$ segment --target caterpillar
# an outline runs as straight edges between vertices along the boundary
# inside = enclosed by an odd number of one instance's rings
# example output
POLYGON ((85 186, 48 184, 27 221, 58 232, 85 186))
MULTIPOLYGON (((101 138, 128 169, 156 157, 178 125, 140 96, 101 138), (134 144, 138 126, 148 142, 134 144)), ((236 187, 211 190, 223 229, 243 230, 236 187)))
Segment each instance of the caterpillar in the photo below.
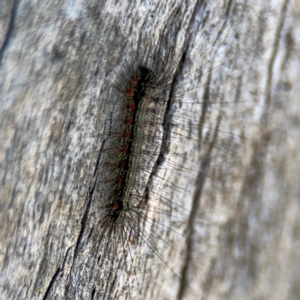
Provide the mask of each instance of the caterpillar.
MULTIPOLYGON (((141 243, 151 243, 149 233, 145 233, 150 226, 149 219, 149 214, 161 213, 151 199, 150 192, 150 182, 156 165, 157 165, 163 139, 163 124, 168 102, 168 95, 172 80, 168 77, 160 76, 166 72, 157 61, 152 61, 139 59, 136 64, 132 63, 125 67, 126 73, 120 74, 120 79, 116 84, 114 92, 119 91, 119 99, 124 99, 119 111, 114 110, 113 121, 106 144, 103 150, 103 159, 100 169, 99 181, 102 188, 100 192, 101 204, 99 218, 99 223, 103 230, 102 235, 106 245, 99 255, 99 265, 107 264, 108 274, 119 267, 114 267, 114 260, 118 257, 117 262, 127 266, 134 263, 130 253, 134 243, 139 248, 141 243), (114 253, 109 259, 104 252, 114 253), (116 244, 122 245, 121 249, 117 250, 116 244)), ((135 273, 136 267, 132 266, 135 273)))
MULTIPOLYGON (((147 35, 138 42, 131 59, 122 63, 115 80, 110 83, 112 92, 104 100, 109 111, 109 116, 104 122, 107 134, 102 142, 96 164, 94 185, 91 190, 91 198, 93 203, 94 221, 84 242, 82 257, 92 252, 97 259, 95 265, 89 267, 89 275, 97 284, 91 288, 91 298, 112 299, 138 299, 143 297, 154 298, 164 295, 173 298, 170 288, 177 282, 176 295, 180 299, 189 294, 193 299, 199 292, 190 282, 189 276, 195 271, 186 272, 195 262, 196 268, 207 267, 200 261, 191 259, 191 245, 195 236, 199 237, 191 227, 201 227, 200 231, 206 231, 213 226, 212 219, 206 222, 204 214, 199 213, 201 194, 205 182, 209 179, 217 196, 218 174, 210 174, 210 162, 214 152, 218 151, 226 156, 235 155, 225 151, 223 142, 233 143, 242 136, 221 127, 222 116, 219 111, 232 107, 234 101, 225 104, 220 98, 214 99, 211 77, 214 69, 221 69, 222 62, 218 62, 218 53, 224 40, 224 36, 232 27, 232 21, 228 26, 227 18, 216 27, 214 34, 208 33, 207 45, 201 45, 199 52, 197 39, 187 44, 177 33, 180 29, 167 24, 157 41, 151 41, 147 35), (145 282, 152 281, 157 286, 155 295, 145 282), (219 142, 220 135, 227 137, 219 142), (167 270, 160 274, 161 267, 167 270), (206 62, 198 66, 201 59, 206 62), (191 82, 197 88, 190 88, 191 82), (162 278, 166 271, 169 275, 162 278)), ((199 21, 195 21, 196 29, 199 21)))

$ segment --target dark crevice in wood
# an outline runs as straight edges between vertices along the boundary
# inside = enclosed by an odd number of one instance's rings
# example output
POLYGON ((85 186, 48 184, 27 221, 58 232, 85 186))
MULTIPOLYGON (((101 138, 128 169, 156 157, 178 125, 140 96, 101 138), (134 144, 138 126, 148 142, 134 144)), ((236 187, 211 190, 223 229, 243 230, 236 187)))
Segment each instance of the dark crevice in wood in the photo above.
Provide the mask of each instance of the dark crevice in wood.
POLYGON ((91 300, 93 300, 95 295, 96 290, 95 287, 94 287, 91 294, 91 300))
MULTIPOLYGON (((241 98, 241 92, 243 84, 243 75, 241 75, 240 77, 239 75, 237 82, 238 80, 238 82, 235 95, 234 99, 234 103, 239 103, 241 98)), ((244 139, 246 138, 244 137, 240 136, 244 139)))
POLYGON ((54 274, 48 286, 45 294, 43 298, 41 299, 46 300, 48 296, 49 295, 52 288, 57 277, 58 277, 60 270, 60 268, 58 268, 54 274))
POLYGON ((232 0, 229 0, 229 1, 226 8, 225 16, 228 17, 230 16, 230 11, 232 7, 233 3, 232 5, 232 0))
MULTIPOLYGON (((89 200, 81 222, 81 229, 78 237, 77 240, 75 247, 74 255, 73 260, 72 266, 70 272, 71 273, 73 268, 75 259, 76 259, 79 246, 79 245, 81 242, 83 234, 85 230, 85 226, 88 214, 89 208, 90 208, 91 198, 89 198, 89 200)), ((66 293, 67 295, 70 287, 70 281, 69 281, 66 286, 66 293)))
MULTIPOLYGON (((84 231, 85 231, 86 223, 88 217, 89 211, 91 204, 92 197, 90 192, 88 202, 83 216, 81 222, 81 228, 77 241, 75 248, 73 262, 76 258, 77 254, 79 246, 79 245, 81 242, 84 231)), ((94 187, 93 190, 94 192, 94 187)))
MULTIPOLYGON (((77 241, 75 248, 73 261, 75 260, 79 246, 80 243, 83 235, 83 233, 85 230, 85 226, 88 216, 88 215, 92 200, 96 185, 97 178, 96 178, 89 192, 88 198, 88 202, 83 216, 81 222, 81 228, 77 241)), ((102 145, 101 149, 97 158, 96 164, 94 172, 94 178, 99 167, 100 159, 103 149, 105 142, 102 145)))
MULTIPOLYGON (((151 174, 149 178, 149 183, 155 173, 156 174, 159 166, 163 163, 164 159, 165 152, 167 152, 168 142, 170 139, 170 132, 171 132, 170 128, 173 124, 170 124, 170 116, 171 106, 173 102, 172 100, 175 94, 175 90, 179 74, 183 74, 184 67, 187 56, 187 51, 188 45, 187 41, 191 38, 187 35, 182 51, 181 57, 178 60, 178 64, 175 70, 174 75, 172 81, 170 85, 170 91, 167 103, 166 111, 163 122, 164 133, 162 145, 159 156, 151 174)), ((195 21, 195 17, 199 10, 202 6, 202 0, 201 3, 196 5, 200 7, 195 8, 189 23, 187 32, 189 32, 192 27, 192 25, 195 21)), ((146 200, 149 196, 149 189, 147 185, 146 192, 146 200)))
POLYGON ((4 40, 4 41, 0 49, 0 67, 3 55, 9 43, 10 38, 11 40, 13 29, 14 31, 14 27, 17 11, 17 9, 19 4, 19 0, 14 0, 12 7, 9 23, 6 34, 4 40))
POLYGON ((200 148, 203 143, 202 142, 202 134, 203 124, 205 124, 205 120, 209 103, 210 97, 210 87, 212 71, 212 67, 209 72, 209 73, 206 85, 204 90, 202 107, 201 116, 199 122, 199 130, 198 137, 200 148))
POLYGON ((63 271, 64 270, 67 258, 68 258, 69 252, 70 251, 72 247, 69 247, 66 252, 62 265, 61 271, 63 271))
MULTIPOLYGON (((73 269, 75 259, 76 259, 79 247, 80 244, 85 230, 89 212, 91 205, 93 195, 96 183, 94 183, 94 184, 90 192, 89 191, 88 202, 86 208, 81 221, 81 226, 80 233, 79 233, 75 247, 73 261, 71 271, 72 273, 72 267, 73 269)), ((70 286, 70 282, 69 281, 66 287, 67 295, 70 286)))
MULTIPOLYGON (((99 169, 101 155, 102 155, 104 151, 104 147, 106 142, 106 140, 104 140, 101 146, 99 153, 97 157, 97 159, 93 175, 93 177, 96 177, 96 175, 99 169)), ((91 196, 91 192, 92 194, 95 187, 95 184, 94 184, 90 192, 90 196, 91 196)))
POLYGON ((287 6, 289 2, 289 0, 285 0, 283 3, 281 11, 281 15, 280 17, 278 26, 276 30, 274 43, 273 48, 273 49, 268 67, 267 76, 267 81, 266 94, 265 105, 268 107, 270 105, 271 99, 271 92, 273 77, 273 69, 275 61, 278 51, 279 43, 281 34, 286 16, 287 6))

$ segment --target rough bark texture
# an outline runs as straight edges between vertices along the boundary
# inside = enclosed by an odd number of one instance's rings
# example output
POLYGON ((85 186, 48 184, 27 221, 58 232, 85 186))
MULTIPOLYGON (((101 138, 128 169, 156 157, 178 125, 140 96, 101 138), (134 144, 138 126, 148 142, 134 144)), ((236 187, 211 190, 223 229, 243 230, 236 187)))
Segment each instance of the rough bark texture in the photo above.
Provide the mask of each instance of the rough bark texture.
POLYGON ((5 0, 0 3, 0 265, 0 299, 96 299, 100 298, 123 299, 290 299, 300 299, 300 150, 300 2, 296 0, 241 2, 227 1, 166 1, 66 1, 5 0), (177 90, 181 80, 190 92, 197 91, 190 97, 200 104, 193 107, 198 117, 199 127, 213 130, 189 132, 199 140, 182 136, 179 155, 172 154, 172 141, 166 157, 181 170, 176 172, 162 167, 153 175, 157 196, 162 193, 180 206, 189 205, 187 217, 176 229, 182 231, 181 237, 164 227, 159 238, 148 251, 139 263, 132 252, 133 271, 122 278, 103 296, 103 281, 114 280, 102 269, 97 267, 98 240, 89 241, 90 236, 96 237, 102 233, 97 226, 97 211, 96 198, 91 196, 91 187, 96 179, 94 173, 105 132, 105 120, 111 111, 110 92, 120 64, 131 56, 141 35, 147 35, 155 45, 164 26, 179 26, 176 44, 179 54, 185 45, 194 49, 208 43, 206 53, 199 59, 194 52, 191 75, 208 62, 207 72, 198 80, 184 81, 184 66, 178 76, 177 90), (216 46, 210 47, 207 39, 213 27, 223 34, 216 46), (229 26, 219 26, 225 18, 232 21, 229 26), (183 188, 165 192, 171 185, 183 188), (218 59, 216 68, 211 62, 211 56, 218 59), (168 244, 160 243, 167 238, 168 244))

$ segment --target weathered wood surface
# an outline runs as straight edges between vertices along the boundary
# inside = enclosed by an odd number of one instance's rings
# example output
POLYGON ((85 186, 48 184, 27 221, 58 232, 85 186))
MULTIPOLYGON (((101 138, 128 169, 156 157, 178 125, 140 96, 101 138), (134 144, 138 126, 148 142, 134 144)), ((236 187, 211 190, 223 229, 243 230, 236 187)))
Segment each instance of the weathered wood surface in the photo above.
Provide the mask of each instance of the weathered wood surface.
MULTIPOLYGON (((103 120, 111 108, 107 100, 117 68, 131 54, 132 46, 142 31, 155 40, 168 21, 172 24, 182 24, 179 37, 184 38, 191 22, 199 22, 199 28, 187 41, 222 21, 225 7, 231 7, 233 16, 236 3, 217 1, 204 6, 204 12, 211 12, 206 19, 194 20, 193 16, 201 4, 194 1, 152 1, 148 2, 112 1, 7 1, 0 2, 0 267, 0 299, 99 299, 101 294, 102 278, 110 279, 97 265, 97 240, 85 250, 83 245, 90 228, 97 228, 97 216, 95 199, 88 196, 94 178, 93 173, 103 137, 103 120)), ((211 72, 209 101, 222 98, 223 106, 219 105, 201 120, 201 125, 218 129, 218 142, 209 153, 202 149, 195 152, 194 148, 183 150, 191 159, 191 164, 201 165, 214 180, 203 179, 203 172, 191 175, 189 163, 180 161, 180 155, 173 160, 185 168, 175 174, 166 173, 165 181, 158 181, 158 191, 165 182, 182 185, 193 185, 190 193, 174 192, 172 201, 195 203, 190 208, 197 216, 191 214, 185 225, 189 229, 179 241, 170 233, 169 242, 182 254, 172 251, 163 244, 157 246, 160 254, 167 252, 164 256, 177 277, 154 255, 147 257, 144 269, 137 269, 133 276, 140 286, 129 288, 127 282, 120 282, 111 293, 111 298, 123 298, 122 294, 135 299, 140 291, 142 299, 300 299, 300 211, 299 207, 300 157, 300 1, 249 1, 239 12, 241 18, 232 25, 232 30, 218 47, 224 48, 219 67, 211 72)), ((200 100, 204 93, 204 82, 195 82, 200 100)), ((198 104, 199 116, 203 115, 202 106, 198 104)), ((198 44, 203 42, 199 36, 198 44)))

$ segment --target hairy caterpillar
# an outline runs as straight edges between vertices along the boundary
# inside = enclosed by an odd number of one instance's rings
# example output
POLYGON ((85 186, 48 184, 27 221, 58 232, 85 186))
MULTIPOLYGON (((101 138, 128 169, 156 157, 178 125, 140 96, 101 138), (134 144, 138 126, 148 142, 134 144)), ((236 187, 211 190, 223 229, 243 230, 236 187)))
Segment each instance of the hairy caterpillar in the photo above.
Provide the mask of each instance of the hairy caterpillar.
MULTIPOLYGON (((180 38, 169 39, 179 30, 168 25, 156 42, 149 42, 149 37, 139 43, 130 61, 124 62, 115 82, 111 83, 112 91, 105 101, 110 113, 105 122, 107 135, 103 141, 95 170, 95 183, 91 190, 91 197, 93 205, 94 221, 84 242, 82 257, 91 251, 97 258, 97 263, 90 267, 89 274, 98 285, 91 288, 91 297, 108 299, 123 298, 135 299, 146 295, 150 298, 162 294, 171 296, 173 291, 167 291, 177 281, 176 295, 181 299, 186 293, 196 298, 197 291, 189 281, 187 269, 194 261, 200 269, 203 261, 196 259, 192 260, 188 249, 189 256, 185 256, 186 247, 191 247, 195 235, 189 226, 201 227, 202 232, 215 225, 213 219, 207 221, 199 212, 201 193, 206 179, 210 177, 213 188, 217 195, 218 174, 211 174, 210 163, 214 152, 221 152, 227 157, 235 154, 224 151, 224 143, 233 143, 235 139, 240 139, 239 135, 221 127, 223 109, 234 106, 234 101, 226 103, 220 97, 214 98, 214 90, 219 88, 211 86, 213 70, 220 69, 219 54, 224 37, 232 26, 225 21, 218 25, 212 37, 208 38, 206 45, 200 45, 196 38, 187 45, 180 38), (150 281, 157 285, 157 295, 152 296, 152 292, 144 282, 150 281), (168 277, 163 277, 158 273, 162 266, 168 271, 168 277), (197 88, 188 87, 193 83, 197 88), (206 63, 198 63, 202 58, 206 63), (225 138, 219 139, 222 134, 225 138)), ((199 20, 195 22, 197 28, 199 20)))

